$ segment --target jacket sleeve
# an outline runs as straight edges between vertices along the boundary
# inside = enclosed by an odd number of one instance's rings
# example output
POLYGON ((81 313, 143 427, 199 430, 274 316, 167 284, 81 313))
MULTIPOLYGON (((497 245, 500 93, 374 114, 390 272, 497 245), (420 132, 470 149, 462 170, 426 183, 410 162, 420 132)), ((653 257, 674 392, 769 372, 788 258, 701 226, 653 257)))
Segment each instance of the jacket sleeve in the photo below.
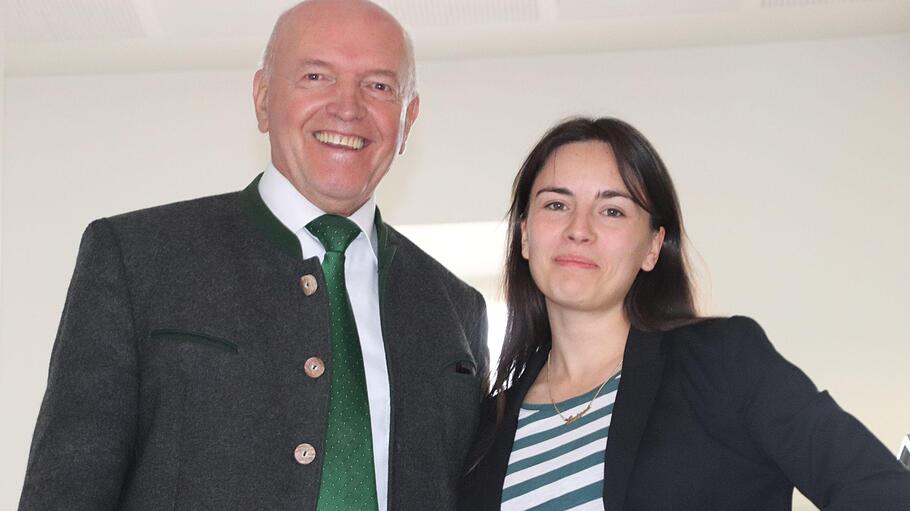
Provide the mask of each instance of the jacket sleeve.
POLYGON ((475 319, 471 328, 466 333, 468 337, 468 341, 477 365, 476 369, 478 378, 480 378, 482 383, 482 394, 485 395, 489 387, 490 361, 488 342, 488 323, 486 305, 483 296, 479 293, 475 293, 476 297, 476 304, 472 312, 475 319))
POLYGON ((774 462, 802 493, 821 509, 833 511, 864 510, 891 511, 910 510, 910 474, 876 437, 855 418, 840 408, 827 392, 819 392, 806 375, 776 352, 757 323, 747 318, 734 318, 730 320, 732 328, 728 349, 735 351, 729 356, 737 363, 727 367, 740 373, 740 385, 736 385, 741 417, 759 449, 774 462))
POLYGON ((137 361, 132 307, 121 252, 113 230, 107 220, 98 220, 89 225, 83 236, 51 357, 47 387, 34 433, 24 485, 19 506, 20 511, 38 511, 48 509, 86 510, 99 511, 116 509, 123 482, 131 462, 136 425, 137 403, 137 361))

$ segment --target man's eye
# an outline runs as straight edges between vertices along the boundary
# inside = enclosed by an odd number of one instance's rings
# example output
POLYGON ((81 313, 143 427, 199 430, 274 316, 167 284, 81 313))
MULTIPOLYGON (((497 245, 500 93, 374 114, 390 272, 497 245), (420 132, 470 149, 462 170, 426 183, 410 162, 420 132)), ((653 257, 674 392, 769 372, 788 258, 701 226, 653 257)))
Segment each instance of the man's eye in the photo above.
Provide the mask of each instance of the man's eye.
POLYGON ((308 81, 317 81, 321 79, 322 75, 318 73, 308 73, 304 75, 304 79, 308 81))
POLYGON ((397 95, 397 90, 393 85, 383 82, 371 82, 364 83, 364 85, 368 93, 377 98, 388 100, 394 99, 397 95))

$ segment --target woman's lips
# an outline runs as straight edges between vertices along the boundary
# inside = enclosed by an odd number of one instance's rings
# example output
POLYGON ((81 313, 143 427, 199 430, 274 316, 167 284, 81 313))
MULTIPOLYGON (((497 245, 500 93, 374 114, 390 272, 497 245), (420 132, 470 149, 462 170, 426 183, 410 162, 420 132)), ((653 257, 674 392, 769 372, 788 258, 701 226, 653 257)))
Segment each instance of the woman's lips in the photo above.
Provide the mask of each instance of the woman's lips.
POLYGON ((561 256, 558 256, 553 259, 555 263, 560 266, 572 267, 586 269, 595 269, 599 267, 595 262, 580 256, 570 255, 565 255, 561 256))

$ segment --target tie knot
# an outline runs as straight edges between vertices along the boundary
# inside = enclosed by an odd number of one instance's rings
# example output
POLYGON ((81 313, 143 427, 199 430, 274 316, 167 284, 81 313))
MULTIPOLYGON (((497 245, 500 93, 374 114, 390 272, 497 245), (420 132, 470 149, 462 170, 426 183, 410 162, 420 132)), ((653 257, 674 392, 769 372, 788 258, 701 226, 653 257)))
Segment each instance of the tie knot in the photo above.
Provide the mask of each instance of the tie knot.
POLYGON ((357 237, 360 232, 360 228, 353 222, 345 217, 329 214, 325 214, 315 219, 305 226, 320 241, 327 252, 334 252, 343 254, 352 241, 357 237))

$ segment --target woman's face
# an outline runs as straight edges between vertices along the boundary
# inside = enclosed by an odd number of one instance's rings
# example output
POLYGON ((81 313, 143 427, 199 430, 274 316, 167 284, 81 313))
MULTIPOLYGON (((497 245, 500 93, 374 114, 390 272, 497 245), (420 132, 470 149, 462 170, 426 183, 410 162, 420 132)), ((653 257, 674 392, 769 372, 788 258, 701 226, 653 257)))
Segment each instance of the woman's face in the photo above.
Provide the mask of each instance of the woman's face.
POLYGON ((654 230, 650 229, 650 215, 633 201, 621 177, 611 145, 598 141, 584 141, 561 146, 549 157, 533 185, 526 219, 521 224, 523 258, 528 260, 533 279, 545 297, 549 311, 560 309, 611 313, 622 312, 623 300, 639 271, 650 271, 656 265, 665 229, 654 230))

